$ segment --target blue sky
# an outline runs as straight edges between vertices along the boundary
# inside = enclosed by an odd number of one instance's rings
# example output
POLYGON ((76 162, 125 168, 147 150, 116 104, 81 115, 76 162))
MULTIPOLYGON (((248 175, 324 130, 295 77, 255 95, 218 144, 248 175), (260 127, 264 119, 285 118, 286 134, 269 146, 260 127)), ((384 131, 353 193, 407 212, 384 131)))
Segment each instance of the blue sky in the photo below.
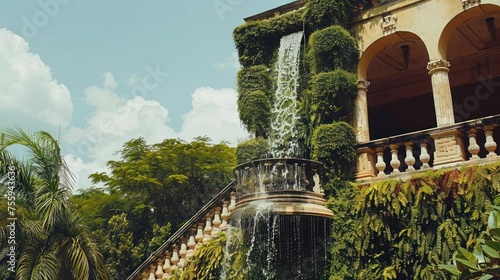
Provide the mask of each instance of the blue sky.
POLYGON ((189 141, 196 136, 210 136, 215 143, 224 140, 235 144, 248 136, 238 119, 236 108, 236 73, 239 68, 232 36, 234 28, 243 23, 243 18, 287 3, 292 1, 240 0, 181 1, 151 0, 144 1, 80 0, 0 1, 0 127, 8 127, 17 124, 27 131, 45 130, 59 136, 65 159, 77 177, 77 188, 85 188, 90 184, 86 177, 89 173, 106 171, 105 164, 125 141, 142 135, 151 144, 166 138, 179 138, 189 141))

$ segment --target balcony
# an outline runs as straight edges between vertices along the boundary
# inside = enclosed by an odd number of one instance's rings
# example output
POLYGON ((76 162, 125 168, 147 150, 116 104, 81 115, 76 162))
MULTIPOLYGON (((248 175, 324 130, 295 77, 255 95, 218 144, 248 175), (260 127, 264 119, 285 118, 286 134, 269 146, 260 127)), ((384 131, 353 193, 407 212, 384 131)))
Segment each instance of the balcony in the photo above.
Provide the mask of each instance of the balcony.
POLYGON ((356 146, 358 161, 358 171, 356 177, 360 182, 394 178, 408 179, 413 174, 431 169, 437 169, 449 167, 457 167, 491 163, 499 160, 497 144, 500 139, 500 114, 492 116, 462 122, 451 125, 403 134, 361 143, 356 146))

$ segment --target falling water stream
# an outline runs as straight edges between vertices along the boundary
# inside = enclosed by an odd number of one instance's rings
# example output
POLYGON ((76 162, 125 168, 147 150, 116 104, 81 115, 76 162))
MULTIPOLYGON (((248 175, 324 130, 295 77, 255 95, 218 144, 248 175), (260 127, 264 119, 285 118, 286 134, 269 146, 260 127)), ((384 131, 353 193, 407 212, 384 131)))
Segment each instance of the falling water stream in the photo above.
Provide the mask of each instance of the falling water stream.
POLYGON ((273 158, 295 157, 298 156, 298 147, 296 123, 298 119, 297 106, 297 91, 299 75, 299 59, 301 40, 303 36, 303 31, 292 33, 281 38, 278 56, 278 61, 275 70, 277 74, 277 88, 275 94, 274 105, 272 110, 271 131, 269 138, 270 148, 273 158))
POLYGON ((303 159, 294 159, 299 153, 296 124, 298 118, 297 105, 297 90, 299 74, 299 55, 303 31, 283 36, 280 43, 276 68, 277 84, 272 112, 271 131, 269 136, 270 150, 273 158, 260 160, 243 164, 235 168, 237 203, 235 211, 231 215, 230 224, 227 232, 226 253, 226 262, 220 276, 221 279, 234 279, 237 272, 244 273, 244 279, 256 280, 287 279, 318 280, 322 278, 326 262, 327 246, 332 213, 324 207, 325 201, 321 192, 321 183, 322 163, 303 159))

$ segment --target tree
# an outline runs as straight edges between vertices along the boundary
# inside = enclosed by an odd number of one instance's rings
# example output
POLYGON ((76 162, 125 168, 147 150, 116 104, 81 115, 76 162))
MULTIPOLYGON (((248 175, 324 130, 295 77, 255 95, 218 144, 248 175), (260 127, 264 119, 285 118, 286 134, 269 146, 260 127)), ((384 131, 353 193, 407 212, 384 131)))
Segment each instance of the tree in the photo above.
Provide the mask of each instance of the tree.
MULTIPOLYGON (((0 212, 0 244, 8 244, 8 234, 10 230, 7 224, 7 217, 16 216, 16 257, 18 261, 15 278, 24 280, 29 279, 108 279, 102 256, 98 251, 95 242, 90 238, 88 230, 74 210, 69 200, 73 185, 73 178, 60 153, 60 148, 56 139, 46 132, 40 131, 30 135, 19 128, 5 130, 0 136, 0 187, 7 195, 0 198, 1 207, 0 212), (11 156, 5 149, 14 145, 21 145, 27 150, 27 161, 21 161, 11 156), (7 203, 15 201, 15 211, 7 212, 7 203)), ((3 245, 2 252, 6 249, 3 245)))
MULTIPOLYGON (((235 148, 231 148, 224 143, 210 144, 208 138, 200 137, 189 143, 174 139, 167 139, 160 143, 148 145, 143 138, 133 139, 125 143, 119 153, 122 159, 108 162, 110 173, 95 173, 90 176, 94 183, 101 182, 105 185, 104 189, 90 189, 72 198, 85 219, 92 227, 104 251, 108 267, 118 267, 116 272, 127 275, 168 238, 170 231, 177 229, 209 200, 233 179, 232 170, 236 164, 235 148), (136 253, 140 258, 129 258, 126 265, 120 262, 136 253), (113 237, 108 233, 116 232, 113 237), (112 245, 108 240, 114 240, 112 245), (131 249, 137 250, 132 254, 131 249)), ((111 276, 121 279, 119 274, 111 276)))

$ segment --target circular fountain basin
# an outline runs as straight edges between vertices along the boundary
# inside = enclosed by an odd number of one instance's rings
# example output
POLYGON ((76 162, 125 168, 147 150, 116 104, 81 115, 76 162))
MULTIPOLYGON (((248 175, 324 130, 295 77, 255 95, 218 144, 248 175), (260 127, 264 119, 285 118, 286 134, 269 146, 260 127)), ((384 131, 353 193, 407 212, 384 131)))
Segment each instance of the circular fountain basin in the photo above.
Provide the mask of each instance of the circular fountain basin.
POLYGON ((329 218, 333 217, 333 212, 324 206, 326 201, 323 197, 323 190, 321 186, 323 174, 323 165, 319 162, 305 159, 283 158, 276 159, 265 159, 253 161, 237 166, 234 171, 235 176, 237 183, 236 187, 237 201, 236 207, 232 215, 241 217, 252 216, 259 210, 262 204, 266 204, 270 212, 274 214, 285 215, 308 215, 329 218))

